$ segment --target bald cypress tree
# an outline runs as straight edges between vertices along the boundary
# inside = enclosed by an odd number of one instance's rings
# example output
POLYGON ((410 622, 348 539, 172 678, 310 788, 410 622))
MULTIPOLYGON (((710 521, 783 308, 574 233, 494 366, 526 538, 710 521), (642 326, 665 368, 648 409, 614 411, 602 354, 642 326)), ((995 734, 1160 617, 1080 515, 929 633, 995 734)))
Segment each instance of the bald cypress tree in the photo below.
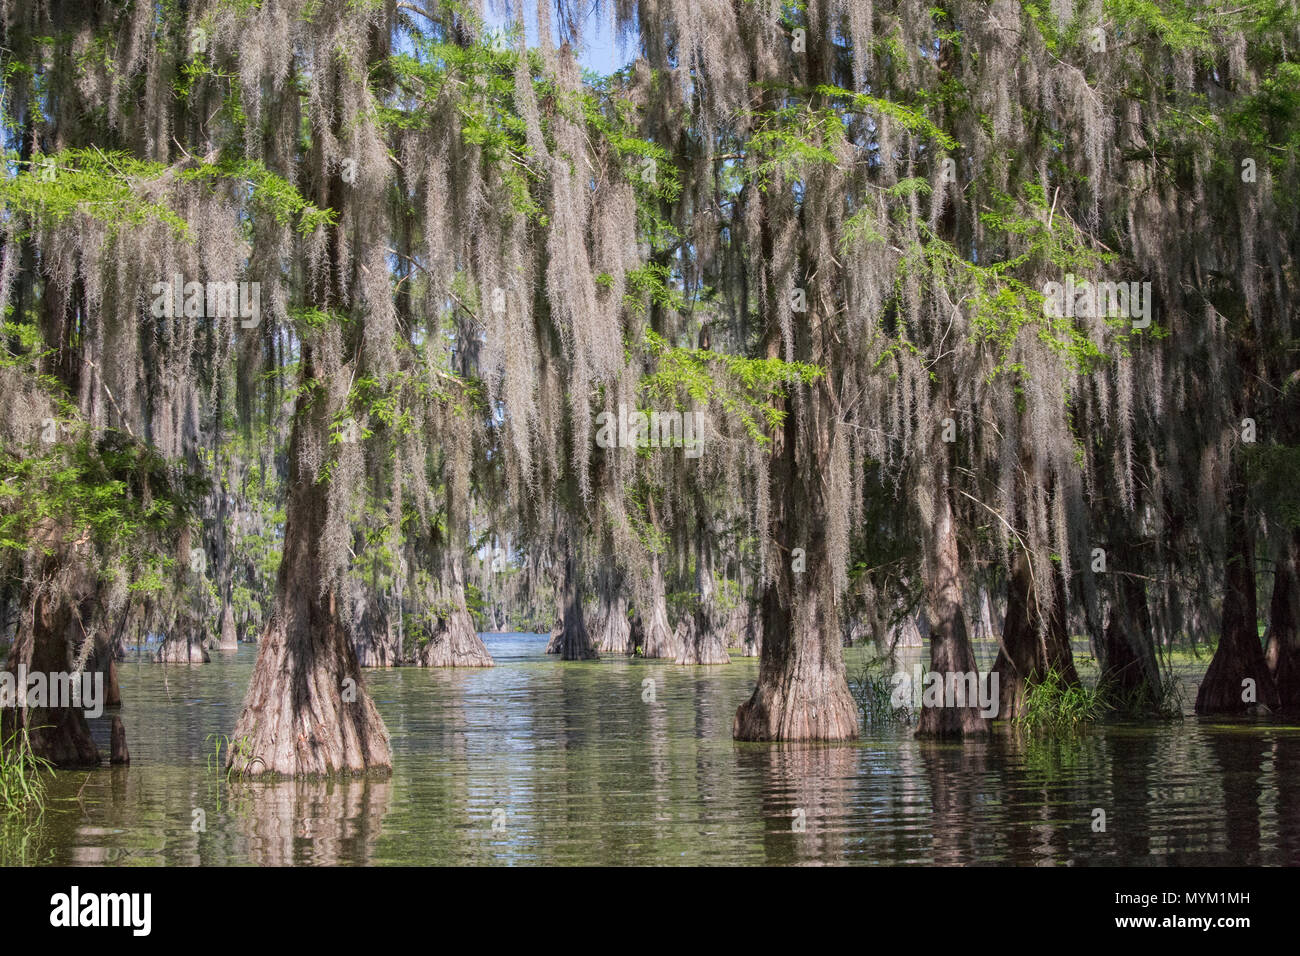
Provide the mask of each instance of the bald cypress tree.
MULTIPOLYGON (((1082 619, 1111 679, 1132 689, 1159 679, 1146 625, 1179 635, 1196 616, 1220 637, 1197 707, 1216 714, 1295 698, 1291 517, 1276 487, 1294 448, 1291 281, 1295 270, 1295 11, 1280 1, 1243 14, 1197 4, 772 0, 643 0, 600 7, 640 54, 613 78, 584 76, 577 55, 584 16, 567 0, 511 5, 505 27, 489 31, 476 4, 268 0, 259 4, 47 4, 3 8, 6 133, 14 149, 4 185, 0 285, 6 312, 4 469, 34 493, 4 498, 6 586, 22 611, 9 666, 81 666, 131 605, 173 641, 201 632, 236 599, 224 531, 221 460, 231 405, 247 430, 254 399, 288 408, 283 445, 283 555, 231 761, 248 773, 321 774, 386 768, 391 760, 383 722, 365 690, 355 644, 401 640, 392 655, 437 667, 491 664, 471 618, 466 563, 486 539, 510 540, 562 622, 556 644, 566 661, 624 648, 635 630, 646 655, 721 664, 741 620, 722 595, 743 578, 762 647, 758 684, 732 729, 742 739, 844 739, 859 730, 841 655, 851 580, 876 620, 924 602, 934 671, 976 669, 966 598, 983 582, 1006 581, 1008 614, 997 661, 1008 718, 1049 668, 1074 681, 1070 621, 1082 619), (703 444, 648 447, 602 439, 601 417, 625 413, 707 419, 703 444), (189 307, 189 282, 259 284, 257 319, 189 307), (1267 657, 1257 631, 1256 563, 1262 542, 1281 562, 1270 607, 1277 645, 1267 657), (876 530, 894 538, 895 578, 852 563, 876 530), (129 520, 115 530, 104 489, 125 497, 129 520)), ((55 713, 43 749, 65 761, 95 760, 84 719, 55 713)), ((988 729, 971 701, 923 711, 921 734, 965 737, 988 729)))

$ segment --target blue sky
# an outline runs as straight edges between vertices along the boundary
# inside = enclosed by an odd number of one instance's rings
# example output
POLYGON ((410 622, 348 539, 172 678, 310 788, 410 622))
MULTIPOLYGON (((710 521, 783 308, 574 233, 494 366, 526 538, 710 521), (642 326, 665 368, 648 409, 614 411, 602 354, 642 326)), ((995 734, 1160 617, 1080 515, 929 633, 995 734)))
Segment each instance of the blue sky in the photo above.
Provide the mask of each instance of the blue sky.
MULTIPOLYGON (((620 45, 611 28, 608 14, 597 16, 597 4, 588 0, 586 18, 582 26, 582 47, 579 51, 579 62, 585 68, 601 74, 608 74, 628 64, 635 56, 635 48, 630 43, 627 50, 620 50, 620 45)), ((485 21, 489 28, 499 28, 513 23, 513 13, 505 13, 503 0, 487 0, 485 7, 485 21)), ((536 20, 536 0, 522 0, 524 4, 527 42, 531 48, 537 44, 536 20)), ((556 27, 556 18, 552 9, 552 26, 556 27)), ((510 0, 512 6, 521 0, 510 0)), ((553 38, 558 42, 558 34, 553 38)))

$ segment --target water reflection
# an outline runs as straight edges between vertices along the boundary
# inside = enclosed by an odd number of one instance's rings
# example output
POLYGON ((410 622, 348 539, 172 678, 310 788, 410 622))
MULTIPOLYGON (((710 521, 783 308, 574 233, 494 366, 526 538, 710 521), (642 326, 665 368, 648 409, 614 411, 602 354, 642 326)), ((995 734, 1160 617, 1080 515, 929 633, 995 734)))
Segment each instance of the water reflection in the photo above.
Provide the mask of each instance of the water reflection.
POLYGON ((853 744, 787 744, 778 746, 736 744, 738 763, 761 780, 760 804, 763 827, 764 862, 771 864, 824 864, 845 862, 848 842, 858 829, 853 823, 853 810, 860 771, 861 750, 853 744))
POLYGON ((374 856, 391 797, 392 784, 385 778, 347 778, 328 781, 291 780, 272 783, 237 783, 231 787, 232 808, 241 833, 246 837, 247 861, 257 866, 367 864, 377 862, 374 856))
MULTIPOLYGON (((56 775, 43 818, 0 826, 0 863, 229 865, 334 864, 822 864, 873 863, 1076 865, 1300 862, 1300 798, 1291 784, 1300 769, 1300 730, 1271 723, 1178 721, 1152 725, 1110 725, 1069 740, 1039 741, 996 735, 986 743, 946 744, 916 741, 907 728, 877 728, 861 741, 835 745, 778 746, 732 742, 731 717, 752 689, 758 662, 737 657, 728 667, 694 668, 623 658, 563 664, 543 654, 546 637, 487 636, 497 667, 483 671, 400 669, 368 672, 366 680, 392 736, 395 766, 392 778, 270 783, 230 781, 206 759, 217 735, 232 731, 257 650, 248 646, 193 668, 129 662, 121 667, 122 711, 133 759, 131 766, 56 775)), ((107 719, 91 727, 107 749, 107 719)))

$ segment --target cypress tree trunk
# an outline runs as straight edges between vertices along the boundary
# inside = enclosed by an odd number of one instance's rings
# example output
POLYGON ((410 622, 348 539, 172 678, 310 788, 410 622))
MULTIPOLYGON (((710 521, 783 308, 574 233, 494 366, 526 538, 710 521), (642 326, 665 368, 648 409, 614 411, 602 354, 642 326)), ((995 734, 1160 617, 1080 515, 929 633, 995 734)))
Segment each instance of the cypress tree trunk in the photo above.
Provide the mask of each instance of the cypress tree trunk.
MULTIPOLYGON (((30 706, 20 679, 33 674, 45 675, 48 693, 51 675, 71 671, 71 641, 78 628, 73 602, 86 603, 93 592, 90 576, 82 572, 69 575, 70 591, 50 586, 75 558, 63 553, 66 546, 56 545, 55 552, 40 559, 38 570, 23 587, 22 616, 5 668, 14 678, 15 697, 23 693, 24 706, 16 699, 0 711, 0 729, 5 740, 20 729, 28 732, 33 753, 61 767, 98 765, 100 757, 82 710, 76 707, 30 706)), ((44 703, 54 703, 47 695, 44 703)))
POLYGON ((222 650, 236 650, 239 646, 232 605, 228 598, 223 601, 220 622, 220 627, 218 643, 218 648, 222 650))
MULTIPOLYGON (((785 413, 784 426, 773 434, 768 463, 771 494, 767 540, 767 574, 762 586, 762 641, 758 682, 752 697, 737 709, 732 736, 744 740, 834 740, 855 738, 859 733, 858 708, 849 691, 844 666, 835 581, 827 534, 830 525, 829 488, 823 477, 830 473, 831 451, 838 419, 833 406, 831 376, 823 375, 810 384, 788 385, 789 394, 774 403, 785 413), (800 547, 804 551, 802 568, 797 569, 792 555, 800 547)), ((816 297, 817 305, 794 330, 794 356, 807 361, 823 361, 835 346, 824 337, 828 331, 823 315, 831 307, 816 297)), ((756 195, 761 260, 774 276, 780 273, 770 197, 761 192, 756 195)), ((775 282, 769 282, 764 305, 767 321, 764 350, 768 359, 780 356, 782 340, 775 282)), ((804 276, 817 274, 809 250, 804 249, 804 276)))
MULTIPOLYGON (((968 636, 962 600, 959 549, 946 467, 937 478, 934 491, 933 525, 927 545, 927 595, 929 603, 931 670, 941 675, 973 673, 977 671, 975 657, 968 636)), ((947 738, 987 734, 988 719, 981 717, 977 702, 968 701, 966 706, 922 707, 916 735, 924 737, 947 738)))
POLYGON ((678 651, 675 663, 683 665, 725 664, 731 662, 726 648, 720 613, 716 602, 712 568, 712 549, 703 496, 696 494, 696 564, 695 573, 698 601, 695 611, 684 618, 679 630, 678 651))
POLYGON ((1035 591, 1029 556, 1022 551, 1016 551, 1008 577, 1007 614, 993 671, 999 675, 999 718, 1011 720, 1023 712, 1028 683, 1042 678, 1050 669, 1054 670, 1069 684, 1077 684, 1079 680, 1073 661, 1066 628, 1064 584, 1055 567, 1043 571, 1052 575, 1055 598, 1047 621, 1042 620, 1043 612, 1035 591), (1045 633, 1039 632, 1042 625, 1046 628, 1045 633))
MULTIPOLYGON (((669 624, 666 597, 666 589, 661 558, 658 553, 651 553, 650 558, 649 607, 643 610, 641 616, 643 628, 642 645, 642 655, 647 658, 675 658, 677 654, 674 631, 669 624)), ((654 536, 658 540, 660 530, 654 501, 652 496, 648 501, 648 513, 654 536)))
MULTIPOLYGON (((300 447, 305 429, 327 430, 328 413, 321 398, 306 387, 297 398, 289 449, 290 468, 283 554, 278 576, 274 608, 262 634, 256 666, 233 737, 246 742, 246 753, 231 752, 228 765, 247 774, 322 775, 392 768, 388 736, 382 720, 365 687, 352 642, 339 613, 339 598, 333 588, 322 591, 328 485, 302 469, 300 447)), ((315 379, 312 346, 303 343, 303 381, 309 386, 315 379)))
POLYGON ((154 656, 155 662, 166 664, 194 664, 210 662, 210 656, 205 646, 205 640, 201 630, 190 622, 179 623, 175 629, 165 637, 154 656))
POLYGON ((417 664, 428 667, 492 667, 494 662, 474 627, 473 619, 466 605, 462 559, 457 551, 447 556, 443 578, 443 593, 449 608, 438 620, 433 634, 417 655, 417 664))
POLYGON ((1102 668, 1099 685, 1132 700, 1138 694, 1134 703, 1152 705, 1158 702, 1160 678, 1155 655, 1152 626, 1144 581, 1134 574, 1121 574, 1117 596, 1112 605, 1109 620, 1103 634, 1102 653, 1102 668))
MULTIPOLYGON (((190 664, 207 663, 211 660, 206 648, 207 631, 200 603, 206 604, 206 593, 203 588, 202 576, 192 571, 184 571, 184 583, 188 596, 176 610, 172 622, 166 626, 164 638, 154 656, 155 662, 162 663, 190 664)), ((182 568, 187 567, 190 559, 191 534, 187 527, 181 530, 177 551, 177 559, 182 568)))
POLYGON ((746 657, 757 657, 761 655, 762 632, 762 620, 761 601, 757 601, 752 598, 746 598, 743 622, 743 635, 742 654, 746 657))
POLYGON ((1274 586, 1270 603, 1269 640, 1267 651, 1267 663, 1276 683, 1281 711, 1292 714, 1300 711, 1300 529, 1286 536, 1280 548, 1276 565, 1274 586))
POLYGON ((1240 465, 1233 462, 1228 492, 1227 542, 1220 638, 1215 654, 1198 690, 1195 711, 1201 715, 1245 713, 1260 705, 1275 711, 1280 706, 1276 686, 1267 665, 1258 632, 1253 522, 1247 511, 1245 490, 1240 479, 1240 465))
POLYGON ((233 574, 228 535, 228 530, 231 518, 229 511, 229 493, 224 487, 219 490, 213 539, 221 607, 217 646, 221 650, 237 650, 238 644, 232 602, 233 574))
POLYGON ((360 589, 352 598, 353 643, 359 666, 363 668, 381 668, 397 666, 403 663, 399 653, 387 609, 376 587, 360 589))
POLYGON ((117 707, 121 705, 121 694, 118 674, 116 649, 121 643, 130 616, 129 607, 125 612, 112 638, 107 638, 101 633, 97 635, 92 660, 92 670, 103 673, 104 689, 104 707, 117 707))
POLYGON ((559 637, 559 653, 562 660, 580 660, 597 658, 598 654, 590 639, 583 615, 577 556, 573 547, 566 547, 562 583, 562 631, 559 637))
POLYGON ((598 610, 594 631, 596 635, 595 642, 599 653, 622 654, 631 654, 633 650, 632 626, 628 614, 628 600, 623 588, 623 574, 611 568, 602 568, 597 577, 598 591, 598 610))
POLYGON ((817 479, 801 480, 799 475, 820 476, 830 448, 828 386, 823 378, 788 401, 784 432, 773 437, 770 572, 762 594, 762 642, 758 683, 751 698, 736 711, 732 736, 741 740, 834 740, 855 738, 859 732, 858 709, 848 689, 826 536, 825 485, 817 479), (806 443, 819 460, 796 461, 796 446, 801 429, 814 438, 806 443), (794 569, 790 554, 797 547, 804 547, 806 564, 802 572, 794 569))

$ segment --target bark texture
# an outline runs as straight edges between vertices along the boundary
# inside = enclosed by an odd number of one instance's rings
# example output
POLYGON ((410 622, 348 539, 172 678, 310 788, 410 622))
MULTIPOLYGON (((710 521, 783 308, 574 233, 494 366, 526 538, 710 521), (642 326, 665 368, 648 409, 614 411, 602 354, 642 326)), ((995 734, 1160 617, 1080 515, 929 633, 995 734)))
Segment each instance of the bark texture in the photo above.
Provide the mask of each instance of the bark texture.
MULTIPOLYGON (((958 537, 947 478, 945 473, 934 486, 933 525, 927 547, 927 593, 929 606, 931 670, 942 675, 977 672, 976 660, 968 637, 962 600, 958 537)), ((963 706, 922 707, 917 733, 921 737, 945 738, 975 736, 987 733, 988 721, 980 713, 976 703, 963 706)))
MULTIPOLYGON (((228 764, 245 774, 322 775, 392 769, 389 741, 382 719, 366 690, 351 638, 342 621, 334 588, 322 589, 324 539, 328 504, 326 483, 303 471, 299 448, 301 429, 314 427, 324 434, 327 414, 320 400, 311 405, 308 391, 298 398, 289 451, 290 470, 283 555, 278 577, 275 606, 261 638, 255 669, 233 737, 244 746, 231 752, 228 764)), ((313 377, 310 345, 304 345, 304 374, 309 382, 313 377)))
POLYGON ((193 664, 210 662, 210 656, 205 646, 205 640, 202 635, 189 628, 184 628, 166 636, 155 653, 154 662, 168 664, 193 664))
POLYGON ((1269 640, 1267 648, 1267 663, 1277 686, 1281 711, 1288 714, 1300 713, 1300 529, 1288 535, 1279 549, 1269 615, 1269 640))
POLYGON ((580 660, 597 658, 598 653, 591 640, 584 619, 580 589, 578 559, 572 548, 566 548, 563 570, 562 589, 562 628, 559 637, 559 653, 562 660, 580 660))
MULTIPOLYGON (((75 558, 70 563, 57 552, 41 559, 36 584, 24 583, 22 603, 24 609, 5 669, 14 676, 17 691, 19 675, 64 673, 71 671, 73 639, 78 627, 74 604, 78 597, 85 598, 93 594, 94 588, 90 575, 79 569, 75 558), (62 581, 61 585, 52 584, 56 576, 62 581)), ((28 732, 33 753, 60 767, 93 766, 101 759, 82 709, 74 707, 49 707, 21 706, 14 700, 14 706, 0 710, 0 726, 5 740, 22 728, 28 732)))
POLYGON ((390 619, 376 593, 372 590, 358 596, 359 607, 353 606, 354 647, 359 666, 363 668, 381 668, 397 666, 403 663, 401 650, 390 619))
POLYGON ((1103 632, 1102 651, 1102 669, 1099 685, 1136 703, 1156 704, 1159 696, 1160 677, 1153 639, 1153 629, 1144 582, 1133 574, 1122 574, 1118 587, 1118 594, 1111 607, 1109 619, 1103 632))
POLYGON ((221 650, 238 650, 238 639, 234 616, 233 608, 230 602, 226 600, 222 607, 219 635, 216 647, 221 650))
POLYGON ((1063 582, 1054 568, 1044 568, 1039 573, 1052 574, 1055 597, 1050 613, 1045 613, 1038 599, 1028 554, 1017 550, 1008 577, 1007 611, 998 653, 993 669, 999 680, 999 719, 1013 720, 1023 712, 1028 684, 1044 677, 1051 668, 1069 684, 1077 684, 1079 680, 1069 643, 1065 617, 1065 595, 1063 582))
MULTIPOLYGON (((1228 548, 1226 560, 1219 644, 1198 690, 1195 707, 1198 715, 1242 714, 1263 709, 1278 710, 1280 703, 1273 677, 1268 668, 1258 632, 1253 527, 1244 504, 1247 495, 1240 483, 1234 482, 1227 520, 1228 548)), ((1233 472, 1240 467, 1234 463, 1233 472)))
POLYGON ((695 548, 695 581, 698 598, 694 611, 679 621, 676 637, 677 648, 676 665, 708 665, 729 663, 725 626, 725 616, 718 606, 713 570, 713 534, 707 517, 708 511, 703 494, 697 490, 695 495, 696 523, 695 548))
POLYGON ((632 654, 634 650, 633 633, 623 575, 611 569, 602 569, 597 576, 598 602, 597 611, 591 628, 598 651, 603 654, 632 654))
POLYGON ((816 463, 828 461, 832 424, 826 384, 821 382, 805 387, 791 400, 783 431, 778 434, 771 461, 773 498, 771 505, 771 571, 762 593, 762 643, 758 682, 751 698, 738 708, 733 725, 733 737, 743 740, 838 740, 858 737, 858 708, 848 689, 827 538, 825 487, 816 463), (789 556, 799 546, 806 550, 803 570, 796 570, 789 556))
POLYGON ((641 648, 642 656, 649 658, 675 658, 677 654, 674 630, 670 627, 667 608, 665 583, 659 554, 651 555, 650 601, 642 616, 643 631, 641 648))

